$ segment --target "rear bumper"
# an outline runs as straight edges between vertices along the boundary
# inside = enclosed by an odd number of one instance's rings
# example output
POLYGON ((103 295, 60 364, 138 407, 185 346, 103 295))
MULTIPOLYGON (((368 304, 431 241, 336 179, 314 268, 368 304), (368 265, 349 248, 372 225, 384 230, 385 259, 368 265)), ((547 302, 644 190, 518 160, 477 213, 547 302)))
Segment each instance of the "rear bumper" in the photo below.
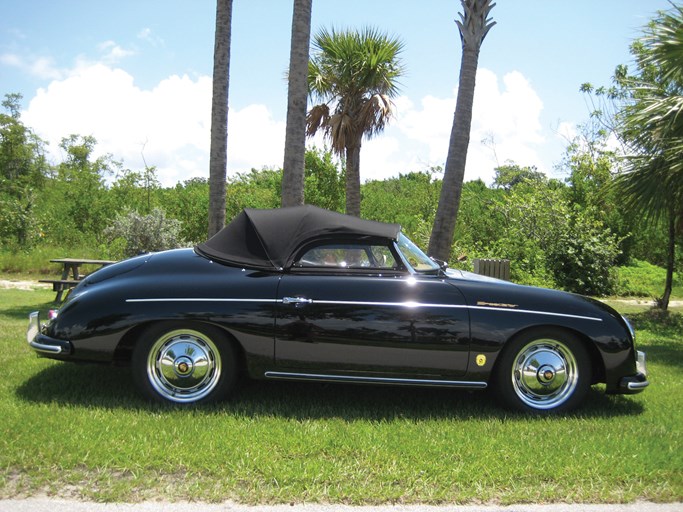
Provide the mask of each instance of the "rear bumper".
POLYGON ((644 352, 640 351, 637 351, 637 357, 636 366, 637 374, 623 377, 620 381, 617 393, 626 394, 636 394, 642 392, 645 388, 649 386, 649 382, 647 378, 646 357, 644 352))
POLYGON ((48 357, 56 357, 67 356, 71 354, 73 350, 72 344, 68 341, 55 339, 47 336, 42 333, 42 328, 38 311, 30 313, 27 331, 27 341, 30 347, 40 355, 48 357))

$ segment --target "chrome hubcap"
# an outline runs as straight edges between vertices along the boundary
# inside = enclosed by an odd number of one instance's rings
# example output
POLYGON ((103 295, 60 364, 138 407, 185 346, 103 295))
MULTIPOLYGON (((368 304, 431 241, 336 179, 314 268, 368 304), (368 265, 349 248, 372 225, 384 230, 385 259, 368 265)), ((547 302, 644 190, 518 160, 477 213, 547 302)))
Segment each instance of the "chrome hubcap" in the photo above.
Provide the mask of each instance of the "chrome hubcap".
POLYGON ((566 345, 556 340, 545 339, 533 341, 520 350, 515 360, 512 370, 512 382, 516 395, 527 405, 536 409, 549 409, 559 406, 571 396, 578 384, 578 370, 575 357, 566 345))
POLYGON ((157 340, 150 351, 148 360, 147 369, 150 382, 154 388, 162 397, 175 402, 183 403, 197 401, 209 394, 216 386, 220 378, 221 372, 221 363, 219 351, 210 338, 200 332, 191 330, 178 330, 167 333, 157 340))

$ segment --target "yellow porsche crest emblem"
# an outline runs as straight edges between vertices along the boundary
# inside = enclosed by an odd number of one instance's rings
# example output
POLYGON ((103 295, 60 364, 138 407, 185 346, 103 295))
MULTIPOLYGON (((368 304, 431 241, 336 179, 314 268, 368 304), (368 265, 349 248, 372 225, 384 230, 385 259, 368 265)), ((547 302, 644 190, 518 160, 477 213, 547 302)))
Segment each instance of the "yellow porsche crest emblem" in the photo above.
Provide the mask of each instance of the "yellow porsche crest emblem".
POLYGON ((485 355, 481 354, 480 354, 476 356, 476 364, 481 367, 485 365, 487 359, 485 355))

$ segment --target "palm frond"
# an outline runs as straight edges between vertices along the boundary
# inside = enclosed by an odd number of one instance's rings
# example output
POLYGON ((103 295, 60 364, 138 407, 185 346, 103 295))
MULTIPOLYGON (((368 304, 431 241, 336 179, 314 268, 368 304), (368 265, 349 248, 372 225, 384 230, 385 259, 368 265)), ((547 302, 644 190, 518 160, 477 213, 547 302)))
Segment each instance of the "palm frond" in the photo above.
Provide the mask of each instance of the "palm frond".
POLYGON ((491 10, 496 4, 488 0, 461 0, 463 11, 460 15, 460 20, 455 20, 459 30, 464 47, 465 46, 476 48, 480 47, 489 30, 497 23, 488 17, 491 10))
POLYGON ((672 211, 680 211, 683 200, 683 98, 683 8, 672 4, 674 8, 667 12, 660 12, 645 30, 645 35, 632 46, 639 69, 638 76, 625 78, 620 82, 629 90, 628 101, 618 116, 620 135, 632 153, 626 157, 625 172, 616 179, 615 184, 623 194, 624 205, 651 220, 656 221, 672 211))
POLYGON ((655 19, 649 24, 644 36, 639 42, 649 51, 641 53, 640 65, 644 67, 650 67, 658 72, 660 81, 672 81, 680 83, 683 81, 683 68, 681 64, 683 60, 683 7, 672 3, 672 9, 668 11, 661 11, 655 19))
POLYGON ((399 90, 399 78, 405 73, 400 57, 404 44, 399 38, 392 37, 372 27, 366 27, 360 30, 321 29, 313 38, 313 51, 309 67, 309 94, 333 109, 333 113, 328 109, 324 118, 315 106, 309 113, 308 134, 316 133, 319 128, 325 128, 325 135, 330 137, 333 149, 338 152, 350 144, 359 144, 363 135, 373 136, 382 131, 390 118, 393 108, 390 98, 396 96, 399 90))
POLYGON ((306 117, 306 135, 310 137, 315 135, 319 129, 328 130, 330 116, 329 107, 327 104, 320 104, 311 108, 306 117))
POLYGON ((369 137, 375 136, 383 130, 393 114, 393 104, 387 95, 375 94, 362 104, 359 110, 357 123, 361 130, 369 137))
POLYGON ((646 220, 655 223, 664 218, 672 211, 680 210, 683 205, 683 174, 671 172, 669 164, 665 158, 646 155, 627 157, 626 171, 615 178, 614 185, 620 193, 624 208, 642 217, 646 220))
POLYGON ((331 141, 333 151, 342 156, 352 141, 357 140, 357 132, 356 132, 353 119, 347 114, 343 112, 332 114, 329 121, 329 134, 331 141))

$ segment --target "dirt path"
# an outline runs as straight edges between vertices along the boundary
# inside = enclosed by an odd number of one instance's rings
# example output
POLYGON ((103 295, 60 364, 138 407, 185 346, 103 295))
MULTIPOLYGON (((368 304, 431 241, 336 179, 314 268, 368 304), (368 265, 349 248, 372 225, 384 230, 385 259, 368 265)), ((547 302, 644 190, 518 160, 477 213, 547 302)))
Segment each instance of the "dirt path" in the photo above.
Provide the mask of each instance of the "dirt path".
POLYGON ((36 289, 50 288, 51 285, 47 283, 38 283, 37 281, 7 280, 0 280, 0 289, 17 289, 30 291, 36 289))

